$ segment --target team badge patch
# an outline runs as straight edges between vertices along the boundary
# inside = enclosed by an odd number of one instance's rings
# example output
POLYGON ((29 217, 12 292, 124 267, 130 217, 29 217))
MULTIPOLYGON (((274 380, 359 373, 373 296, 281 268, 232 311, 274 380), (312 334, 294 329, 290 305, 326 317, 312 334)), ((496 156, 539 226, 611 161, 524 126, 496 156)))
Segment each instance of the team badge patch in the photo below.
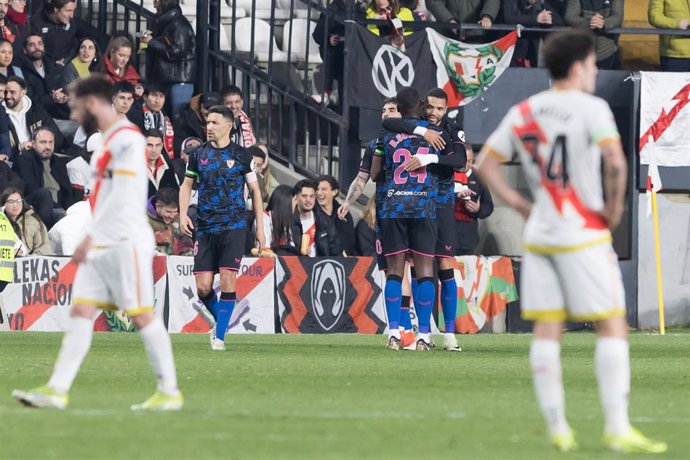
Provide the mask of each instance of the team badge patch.
POLYGON ((235 163, 235 160, 228 160, 227 159, 226 164, 229 169, 232 169, 235 163))

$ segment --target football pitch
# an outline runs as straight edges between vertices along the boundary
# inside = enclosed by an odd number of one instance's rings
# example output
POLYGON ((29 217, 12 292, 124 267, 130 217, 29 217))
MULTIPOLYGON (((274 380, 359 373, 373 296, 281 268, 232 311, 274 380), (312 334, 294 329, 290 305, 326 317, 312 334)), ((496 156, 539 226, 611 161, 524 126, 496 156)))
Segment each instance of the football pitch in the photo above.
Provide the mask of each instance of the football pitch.
MULTIPOLYGON (((18 406, 10 395, 12 388, 26 389, 46 383, 59 347, 61 333, 0 333, 0 459, 337 459, 593 459, 622 457, 604 452, 600 443, 602 420, 592 363, 594 334, 573 332, 564 336, 563 359, 569 420, 578 434, 580 452, 562 455, 550 448, 534 396, 527 357, 530 335, 490 335, 458 336, 464 352, 391 352, 384 349, 384 336, 330 335, 228 336, 228 352, 210 352, 206 335, 175 335, 173 341, 179 380, 186 404, 180 413, 130 413, 129 405, 144 401, 156 387, 138 334, 99 332, 71 393, 70 407, 64 411, 39 411, 18 406)), ((669 442, 669 453, 655 458, 687 459, 690 447, 690 331, 675 330, 665 337, 641 333, 631 334, 632 377, 631 420, 645 434, 669 442)))

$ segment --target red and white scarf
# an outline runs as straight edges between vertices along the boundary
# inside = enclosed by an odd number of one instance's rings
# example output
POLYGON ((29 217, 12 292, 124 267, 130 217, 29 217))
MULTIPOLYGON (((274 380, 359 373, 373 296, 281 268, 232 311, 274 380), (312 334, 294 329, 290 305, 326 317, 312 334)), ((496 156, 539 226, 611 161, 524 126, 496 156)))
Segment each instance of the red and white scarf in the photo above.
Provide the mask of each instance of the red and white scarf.
POLYGON ((164 145, 165 150, 170 158, 175 158, 174 146, 174 131, 172 123, 169 118, 161 112, 155 113, 150 110, 144 102, 142 108, 144 116, 144 131, 152 130, 156 130, 156 122, 155 117, 159 117, 159 126, 162 128, 161 131, 163 135, 164 145))
POLYGON ((251 121, 249 117, 244 111, 240 111, 239 120, 239 133, 236 133, 235 137, 239 140, 238 144, 245 148, 256 144, 256 138, 254 134, 252 125, 251 121))

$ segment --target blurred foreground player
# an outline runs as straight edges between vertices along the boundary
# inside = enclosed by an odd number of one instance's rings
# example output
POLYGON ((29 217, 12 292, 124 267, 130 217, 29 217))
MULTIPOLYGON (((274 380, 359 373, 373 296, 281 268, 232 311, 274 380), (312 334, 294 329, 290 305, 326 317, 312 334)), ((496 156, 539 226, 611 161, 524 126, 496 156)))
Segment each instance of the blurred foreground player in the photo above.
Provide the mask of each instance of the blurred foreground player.
POLYGON ((606 447, 616 452, 661 453, 667 450, 666 444, 646 438, 630 425, 628 415, 628 394, 630 390, 630 370, 624 290, 610 230, 618 225, 623 214, 627 166, 615 120, 607 103, 593 95, 597 72, 594 36, 584 31, 572 31, 550 36, 544 48, 545 62, 554 80, 553 88, 538 94, 513 107, 484 146, 477 167, 478 173, 491 189, 527 219, 524 235, 525 254, 522 261, 521 298, 524 318, 535 321, 530 360, 537 398, 547 424, 552 443, 561 451, 577 450, 577 444, 566 418, 560 354, 560 341, 564 320, 595 322, 598 337, 594 355, 596 373, 605 420, 603 442, 606 447), (522 167, 534 199, 533 205, 506 183, 500 172, 500 163, 510 159, 514 151, 518 152, 522 167))
POLYGON ((145 159, 145 140, 139 130, 127 120, 120 117, 112 107, 112 86, 104 77, 96 76, 77 82, 73 87, 70 103, 72 119, 82 126, 93 121, 103 133, 103 147, 94 153, 91 161, 92 175, 95 181, 91 198, 93 202, 93 218, 86 236, 74 252, 73 259, 79 266, 75 279, 70 323, 65 334, 55 368, 47 385, 27 392, 16 390, 12 393, 17 401, 31 407, 64 409, 68 403, 68 391, 91 345, 96 309, 121 310, 130 316, 141 336, 158 380, 157 392, 143 404, 132 406, 132 410, 178 411, 184 403, 178 388, 170 338, 161 320, 153 315, 153 278, 152 271, 154 239, 146 214, 148 182, 145 159))

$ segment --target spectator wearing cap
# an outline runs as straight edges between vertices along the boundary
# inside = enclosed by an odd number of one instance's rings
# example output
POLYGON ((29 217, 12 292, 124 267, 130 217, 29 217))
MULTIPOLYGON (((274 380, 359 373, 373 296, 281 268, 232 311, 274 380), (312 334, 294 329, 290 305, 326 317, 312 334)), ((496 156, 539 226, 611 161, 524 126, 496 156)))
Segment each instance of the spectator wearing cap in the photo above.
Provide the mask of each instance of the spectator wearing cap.
POLYGON ((123 80, 113 84, 113 98, 112 96, 113 107, 118 114, 122 117, 127 117, 127 115, 130 111, 133 105, 135 98, 135 87, 128 81, 123 80))
POLYGON ((20 67, 14 65, 14 50, 12 44, 5 39, 0 39, 0 75, 6 78, 13 76, 18 76, 24 79, 24 75, 20 67))
MULTIPOLYGON (((28 21, 28 15, 26 9, 26 0, 9 0, 9 6, 4 21, 4 25, 14 37, 13 43, 15 52, 19 54, 23 45, 24 38, 30 33, 30 27, 28 21)), ((3 32, 3 36, 7 36, 6 32, 3 32)))
MULTIPOLYGON (((663 29, 688 30, 690 23, 690 5, 687 1, 671 0, 650 0, 648 10, 648 19, 650 24, 655 27, 663 29)), ((690 72, 690 37, 665 35, 659 37, 659 49, 661 69, 664 71, 681 72, 690 72)))
POLYGON ((592 30, 596 36, 597 68, 602 69, 614 69, 619 65, 618 37, 607 32, 611 29, 621 27, 624 13, 624 0, 568 0, 565 17, 565 21, 569 26, 587 28, 592 30))
POLYGON ((51 0, 46 3, 42 12, 30 17, 31 32, 41 35, 46 45, 46 54, 49 60, 55 64, 64 65, 75 55, 78 40, 85 37, 92 37, 101 43, 105 40, 105 35, 85 21, 73 18, 76 7, 76 0, 51 0))
POLYGON ((38 34, 30 34, 25 38, 23 50, 23 63, 22 68, 28 88, 28 93, 34 103, 39 104, 55 119, 68 120, 70 115, 70 110, 67 104, 68 98, 67 91, 62 86, 62 71, 50 60, 46 58, 43 38, 38 34))
POLYGON ((45 127, 40 127, 33 134, 32 148, 21 155, 16 159, 13 165, 14 170, 25 181, 25 192, 27 199, 36 209, 42 220, 50 227, 64 215, 64 211, 77 201, 75 192, 69 178, 66 159, 55 155, 55 138, 54 131, 45 127), (45 191, 47 191, 51 206, 46 206, 45 191))
POLYGON ((256 144, 256 139, 251 121, 249 117, 243 110, 243 97, 242 92, 237 86, 229 85, 223 88, 220 93, 222 100, 224 106, 231 110, 234 118, 231 136, 231 141, 245 148, 256 144))
MULTIPOLYGON (((502 7, 503 19, 506 24, 519 24, 528 27, 534 27, 549 28, 553 26, 561 26, 565 24, 563 19, 548 0, 502 0, 502 7)), ((538 67, 539 44, 543 34, 535 33, 523 32, 516 45, 512 60, 512 65, 522 67, 538 67)))
POLYGON ((166 100, 166 93, 165 87, 157 83, 148 83, 145 87, 143 99, 134 103, 128 115, 129 120, 144 132, 153 131, 159 132, 163 138, 163 143, 164 151, 169 158, 175 158, 174 143, 175 134, 173 124, 168 116, 163 112, 166 100))
POLYGON ((147 51, 152 65, 148 80, 161 84, 169 88, 169 105, 173 120, 177 118, 194 93, 194 82, 196 78, 195 39, 195 33, 189 21, 183 14, 179 4, 179 0, 159 0, 154 3, 158 17, 152 34, 143 35, 141 42, 148 44, 147 51))
POLYGON ((133 46, 130 40, 124 36, 114 36, 111 40, 105 52, 100 70, 105 76, 109 80, 114 84, 116 84, 121 81, 127 81, 135 87, 135 97, 141 97, 144 91, 143 87, 140 83, 141 77, 131 63, 131 59, 133 51, 133 46))
POLYGON ((167 187, 179 190, 184 174, 183 167, 176 167, 173 163, 167 156, 163 154, 163 138, 159 131, 150 130, 143 133, 146 140, 147 160, 147 172, 149 180, 149 190, 148 194, 149 198, 155 195, 160 188, 167 187))
POLYGON ((161 254, 169 255, 188 256, 192 255, 193 243, 191 239, 182 233, 180 229, 179 208, 179 191, 171 188, 163 187, 158 190, 155 196, 150 198, 147 209, 148 222, 154 233, 156 244, 156 251, 161 254))
POLYGON ((356 255, 354 225, 352 216, 348 213, 345 219, 338 218, 337 210, 341 205, 336 199, 339 193, 339 183, 333 176, 323 175, 317 179, 316 200, 318 204, 315 208, 315 214, 322 214, 329 219, 337 231, 342 244, 343 249, 347 255, 356 255))
POLYGON ((66 143, 53 118, 40 105, 34 104, 27 94, 27 86, 25 81, 18 77, 10 77, 7 82, 5 96, 5 105, 10 123, 9 128, 12 151, 10 161, 14 161, 20 153, 31 150, 33 146, 32 137, 36 129, 44 127, 50 129, 55 137, 55 144, 59 150, 65 151, 66 143))
MULTIPOLYGON (((495 23, 499 13, 500 7, 500 0, 426 0, 426 6, 438 22, 459 24, 464 23, 477 23, 481 25, 483 29, 489 29, 495 23)), ((463 39, 482 38, 483 33, 471 32, 463 35, 463 39)))
POLYGON ((181 115, 174 123, 174 130, 176 134, 174 150, 180 152, 181 142, 188 137, 196 137, 200 139, 204 142, 206 141, 206 116, 210 108, 217 105, 221 105, 222 101, 218 93, 211 92, 194 96, 183 110, 181 115))

